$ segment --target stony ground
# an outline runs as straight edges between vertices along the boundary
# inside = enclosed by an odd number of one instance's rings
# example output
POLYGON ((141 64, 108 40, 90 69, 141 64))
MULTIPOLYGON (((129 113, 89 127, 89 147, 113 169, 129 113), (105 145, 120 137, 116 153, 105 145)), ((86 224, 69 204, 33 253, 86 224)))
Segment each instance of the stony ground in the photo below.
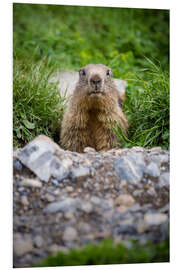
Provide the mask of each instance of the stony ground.
POLYGON ((14 267, 22 267, 31 266, 51 254, 55 254, 59 250, 67 252, 69 248, 80 247, 89 242, 96 243, 105 238, 112 237, 115 243, 122 242, 128 247, 132 246, 130 239, 137 239, 143 244, 149 239, 156 243, 165 239, 169 233, 169 152, 158 148, 146 149, 139 147, 128 149, 114 149, 100 153, 91 148, 86 148, 82 154, 63 150, 48 138, 41 135, 21 149, 15 149, 13 160, 14 173, 13 182, 14 186, 13 193, 13 211, 14 215, 13 222, 14 267))

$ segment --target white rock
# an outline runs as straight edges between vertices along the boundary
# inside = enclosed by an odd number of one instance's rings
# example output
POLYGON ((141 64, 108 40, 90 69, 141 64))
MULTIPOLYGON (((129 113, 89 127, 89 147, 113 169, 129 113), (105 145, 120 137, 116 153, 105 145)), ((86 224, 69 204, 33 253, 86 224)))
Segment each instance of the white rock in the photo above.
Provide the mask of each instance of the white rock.
POLYGON ((97 196, 92 196, 91 199, 90 199, 93 204, 98 205, 102 202, 101 201, 100 198, 96 197, 97 196))
POLYGON ((167 221, 168 218, 166 217, 168 216, 162 213, 147 213, 146 215, 145 213, 144 219, 145 223, 150 226, 157 225, 159 225, 167 221))
POLYGON ((116 205, 120 205, 121 207, 121 205, 130 207, 131 206, 134 204, 135 204, 135 200, 134 199, 131 195, 127 194, 121 194, 116 198, 115 203, 116 205))
POLYGON ((39 235, 37 235, 34 239, 34 243, 36 246, 37 247, 42 247, 44 242, 42 237, 39 235))
POLYGON ((21 198, 21 202, 24 206, 28 206, 29 204, 29 200, 28 202, 27 196, 22 196, 21 198))
POLYGON ((92 204, 89 202, 83 202, 81 206, 81 210, 87 213, 91 213, 93 209, 92 204))
POLYGON ((69 211, 70 211, 74 210, 77 206, 78 200, 76 199, 70 198, 66 198, 66 199, 56 202, 50 203, 44 210, 44 212, 50 213, 54 213, 60 211, 64 212, 69 211))
POLYGON ((17 256, 21 256, 26 254, 27 253, 31 252, 33 249, 33 245, 32 241, 30 237, 26 236, 23 238, 20 234, 19 236, 18 234, 14 236, 14 241, 13 245, 14 249, 14 252, 17 256))
POLYGON ((73 169, 71 173, 72 180, 73 179, 83 179, 89 176, 90 175, 90 171, 88 167, 78 167, 80 168, 73 169))
POLYGON ((77 239, 78 235, 76 229, 75 229, 72 227, 67 227, 64 232, 63 235, 62 239, 66 242, 67 240, 67 242, 69 241, 73 241, 77 239))
POLYGON ((27 187, 41 188, 42 187, 42 183, 40 181, 32 179, 25 179, 21 181, 20 185, 27 187))
POLYGON ((146 167, 145 171, 147 174, 153 177, 159 177, 160 173, 160 171, 156 163, 152 162, 146 167))
POLYGON ((51 169, 50 165, 53 158, 53 154, 56 152, 60 151, 60 147, 49 138, 48 137, 43 135, 40 135, 37 137, 25 146, 18 154, 18 159, 27 167, 32 171, 43 181, 48 181, 51 175, 51 169))

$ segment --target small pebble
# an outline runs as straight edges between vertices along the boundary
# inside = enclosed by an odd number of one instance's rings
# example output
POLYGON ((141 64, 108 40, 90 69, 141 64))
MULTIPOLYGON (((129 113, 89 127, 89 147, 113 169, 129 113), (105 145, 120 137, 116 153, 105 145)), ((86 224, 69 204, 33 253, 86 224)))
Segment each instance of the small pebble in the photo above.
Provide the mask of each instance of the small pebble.
POLYGON ((42 247, 44 242, 42 237, 39 235, 38 235, 34 238, 34 242, 35 246, 39 248, 42 247))
POLYGON ((156 213, 152 214, 154 213, 150 214, 152 213, 147 213, 144 218, 145 223, 150 226, 156 225, 156 226, 161 224, 167 221, 167 215, 166 215, 162 213, 156 213))
POLYGON ((122 194, 118 196, 115 201, 115 205, 120 205, 121 207, 121 205, 129 207, 133 205, 135 202, 134 198, 130 195, 128 194, 122 194))
POLYGON ((24 206, 28 206, 29 204, 29 200, 28 202, 27 196, 22 196, 21 198, 21 202, 24 206))
POLYGON ((76 229, 72 227, 67 227, 64 232, 62 237, 63 241, 73 241, 77 240, 78 235, 76 229))
POLYGON ((21 181, 20 184, 22 186, 28 187, 41 188, 42 187, 42 183, 40 181, 32 179, 25 179, 21 181))

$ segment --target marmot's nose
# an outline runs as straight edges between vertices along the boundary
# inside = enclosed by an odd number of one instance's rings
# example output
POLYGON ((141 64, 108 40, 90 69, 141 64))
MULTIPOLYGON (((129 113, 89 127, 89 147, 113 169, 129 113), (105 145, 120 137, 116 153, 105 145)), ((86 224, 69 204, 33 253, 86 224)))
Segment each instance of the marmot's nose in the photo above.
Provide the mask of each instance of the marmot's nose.
POLYGON ((95 85, 100 83, 102 81, 100 80, 93 80, 92 78, 91 82, 95 85))
POLYGON ((99 76, 95 75, 96 76, 93 76, 90 80, 92 86, 96 88, 100 86, 102 80, 101 79, 99 76))

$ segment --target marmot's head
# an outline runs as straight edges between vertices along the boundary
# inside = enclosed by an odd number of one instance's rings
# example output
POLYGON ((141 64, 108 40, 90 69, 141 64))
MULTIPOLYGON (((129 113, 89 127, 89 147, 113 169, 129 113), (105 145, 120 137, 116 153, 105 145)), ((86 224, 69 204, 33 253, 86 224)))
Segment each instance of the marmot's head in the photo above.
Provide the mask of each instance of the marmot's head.
POLYGON ((104 91, 104 84, 111 80, 112 74, 112 69, 102 64, 89 64, 79 70, 79 82, 81 85, 88 86, 88 95, 92 96, 97 95, 102 95, 104 91))

